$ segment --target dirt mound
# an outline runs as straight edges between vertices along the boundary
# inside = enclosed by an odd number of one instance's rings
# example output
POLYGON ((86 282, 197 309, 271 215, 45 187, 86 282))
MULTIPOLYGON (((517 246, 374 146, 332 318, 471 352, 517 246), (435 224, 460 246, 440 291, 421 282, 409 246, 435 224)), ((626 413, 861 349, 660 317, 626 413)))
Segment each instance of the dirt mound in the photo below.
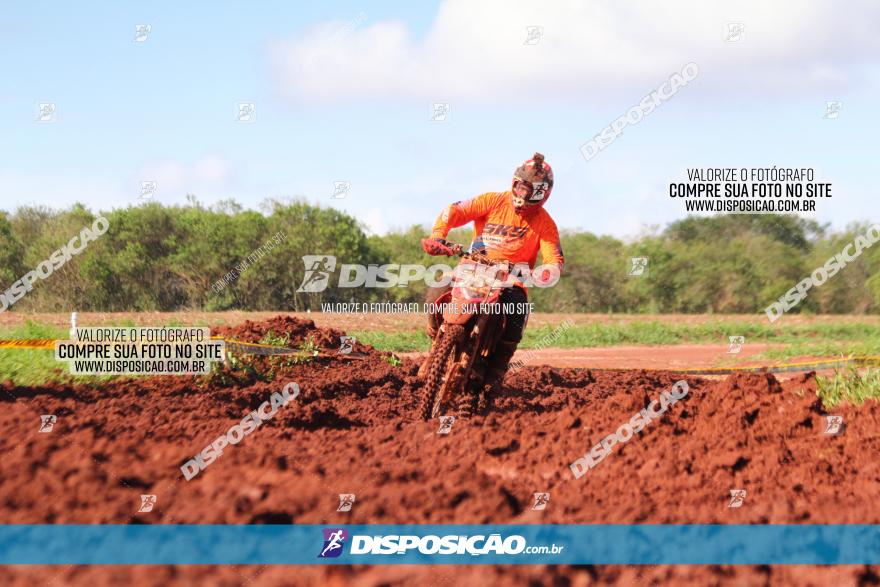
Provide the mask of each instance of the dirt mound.
MULTIPOLYGON (((10 432, 0 437, 0 521, 7 523, 753 523, 879 523, 873 500, 880 489, 880 463, 876 460, 880 407, 874 403, 835 410, 846 422, 845 434, 828 435, 812 377, 806 376, 781 383, 766 373, 736 375, 720 381, 653 371, 612 372, 526 367, 509 374, 495 413, 456 422, 449 436, 437 435, 437 421, 421 422, 413 416, 419 388, 414 361, 395 367, 385 354, 358 343, 351 357, 337 353, 342 330, 316 328, 312 321, 282 316, 217 331, 222 336, 257 343, 270 331, 297 346, 310 339, 326 351, 310 360, 295 361, 288 357, 257 357, 245 368, 209 378, 167 377, 117 381, 97 389, 81 386, 0 389, 0 423, 10 432), (183 479, 180 466, 292 380, 300 385, 301 395, 190 481, 183 479), (569 465, 680 381, 687 381, 688 394, 577 480, 569 465), (545 511, 531 511, 534 492, 551 492, 550 504, 545 511), (136 513, 143 493, 157 494, 157 505, 151 513, 136 513), (352 512, 336 512, 340 492, 357 494, 352 512), (39 433, 40 414, 59 415, 52 433, 39 433), (734 489, 747 491, 741 507, 728 507, 734 489)), ((803 581, 798 567, 615 567, 565 568, 518 567, 443 570, 452 582, 596 582, 673 581, 684 584, 803 581)), ((260 576, 266 584, 351 583, 352 569, 300 568, 301 580, 276 567, 260 576)), ((237 584, 256 569, 190 567, 162 582, 199 580, 237 584)), ((363 584, 420 582, 438 577, 431 568, 364 569, 363 584)), ((110 582, 111 571, 92 569, 67 572, 64 582, 110 582)), ((56 571, 0 571, 0 577, 44 580, 56 571)), ((846 568, 851 578, 876 576, 876 569, 846 568)), ((128 569, 129 577, 145 578, 143 569, 128 569)))
POLYGON ((290 346, 294 348, 311 339, 317 345, 327 349, 339 349, 340 340, 346 333, 340 330, 332 328, 318 328, 313 321, 286 315, 280 315, 265 321, 255 322, 248 320, 241 325, 233 327, 224 326, 214 329, 213 335, 246 342, 258 343, 268 335, 275 337, 289 340, 290 346))

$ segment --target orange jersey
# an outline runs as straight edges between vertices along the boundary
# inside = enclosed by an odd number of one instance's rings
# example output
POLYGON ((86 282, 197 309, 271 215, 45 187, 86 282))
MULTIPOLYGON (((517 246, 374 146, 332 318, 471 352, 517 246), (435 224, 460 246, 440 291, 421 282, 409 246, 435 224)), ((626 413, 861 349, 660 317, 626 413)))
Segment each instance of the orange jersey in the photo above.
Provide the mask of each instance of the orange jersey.
POLYGON ((534 268, 538 252, 542 253, 542 264, 556 265, 561 273, 564 261, 557 227, 546 210, 539 208, 534 213, 524 216, 517 214, 512 205, 510 191, 485 193, 467 201, 453 203, 441 213, 434 225, 431 236, 437 238, 445 238, 450 230, 474 221, 474 243, 485 246, 487 255, 492 259, 507 260, 513 263, 528 263, 530 268, 534 268))

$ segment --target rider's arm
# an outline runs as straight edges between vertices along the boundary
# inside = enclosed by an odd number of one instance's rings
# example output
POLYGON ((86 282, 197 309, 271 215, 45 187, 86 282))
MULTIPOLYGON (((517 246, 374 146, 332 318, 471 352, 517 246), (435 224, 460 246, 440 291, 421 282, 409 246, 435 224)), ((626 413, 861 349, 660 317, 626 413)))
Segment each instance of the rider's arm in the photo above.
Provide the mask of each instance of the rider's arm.
POLYGON ((431 235, 432 238, 445 238, 451 229, 461 226, 488 215, 499 196, 499 193, 486 193, 471 199, 453 203, 442 212, 435 222, 431 235))
POLYGON ((542 258, 542 264, 548 265, 556 265, 561 276, 564 265, 564 257, 561 246, 558 230, 554 222, 548 217, 546 222, 540 232, 540 250, 542 258))

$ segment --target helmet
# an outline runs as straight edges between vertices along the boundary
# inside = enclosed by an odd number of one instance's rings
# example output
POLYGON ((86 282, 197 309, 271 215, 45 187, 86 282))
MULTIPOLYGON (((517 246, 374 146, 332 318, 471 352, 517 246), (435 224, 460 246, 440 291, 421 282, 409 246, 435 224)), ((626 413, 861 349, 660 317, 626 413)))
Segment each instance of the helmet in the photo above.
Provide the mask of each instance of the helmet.
POLYGON ((526 161, 514 171, 511 190, 513 206, 518 213, 542 206, 549 197, 553 186, 553 174, 550 165, 544 161, 544 156, 540 153, 535 153, 532 158, 526 161))

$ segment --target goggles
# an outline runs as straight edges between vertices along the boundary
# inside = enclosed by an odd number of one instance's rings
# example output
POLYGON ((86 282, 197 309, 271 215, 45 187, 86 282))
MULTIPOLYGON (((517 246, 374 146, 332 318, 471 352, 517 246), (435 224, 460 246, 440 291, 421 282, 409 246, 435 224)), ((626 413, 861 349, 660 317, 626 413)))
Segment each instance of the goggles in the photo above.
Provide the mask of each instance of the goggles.
POLYGON ((515 198, 523 198, 525 201, 525 205, 537 204, 543 201, 550 186, 548 182, 530 182, 518 179, 513 182, 513 194, 515 198))

